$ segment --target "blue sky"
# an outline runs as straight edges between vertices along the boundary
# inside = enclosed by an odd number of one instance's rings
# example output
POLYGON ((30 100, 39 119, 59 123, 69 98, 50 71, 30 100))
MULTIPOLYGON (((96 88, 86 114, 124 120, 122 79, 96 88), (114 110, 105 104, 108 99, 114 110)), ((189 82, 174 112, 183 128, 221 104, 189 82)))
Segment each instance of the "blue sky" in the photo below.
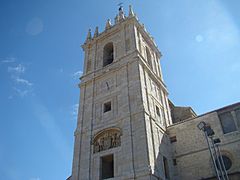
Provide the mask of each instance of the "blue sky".
MULTIPOLYGON (((1 116, 0 137, 0 178, 6 180, 63 180, 71 174, 71 168, 74 138, 73 134, 76 124, 76 111, 79 99, 78 78, 81 74, 83 63, 83 52, 79 46, 85 41, 88 28, 94 29, 96 25, 102 31, 108 18, 113 19, 117 12, 117 4, 121 1, 111 1, 49 0, 35 1, 1 0, 0 5, 0 82, 0 112, 1 116)), ((151 33, 163 55, 161 62, 164 79, 169 91, 169 97, 176 105, 191 106, 199 114, 239 101, 240 97, 240 60, 239 56, 240 48, 240 4, 238 0, 227 1, 207 0, 209 1, 195 0, 169 1, 158 0, 140 1, 128 1, 122 0, 126 13, 129 4, 131 4, 140 21, 145 24, 147 30, 151 33)))

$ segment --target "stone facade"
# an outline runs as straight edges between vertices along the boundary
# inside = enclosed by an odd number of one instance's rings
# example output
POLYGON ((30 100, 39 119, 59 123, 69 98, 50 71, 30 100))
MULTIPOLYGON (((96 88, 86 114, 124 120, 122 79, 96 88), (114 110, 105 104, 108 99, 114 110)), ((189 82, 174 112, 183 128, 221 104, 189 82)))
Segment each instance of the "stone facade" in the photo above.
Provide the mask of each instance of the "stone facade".
POLYGON ((235 180, 240 179, 240 115, 237 117, 235 112, 236 110, 240 112, 240 103, 238 103, 233 105, 213 111, 197 117, 188 119, 177 123, 172 125, 167 128, 167 132, 170 137, 175 137, 175 142, 172 142, 172 148, 173 158, 176 162, 175 169, 175 175, 173 179, 179 180, 186 179, 214 179, 215 175, 213 164, 210 155, 204 135, 196 126, 202 121, 206 122, 211 126, 215 133, 216 137, 220 138, 221 141, 220 146, 221 154, 226 156, 232 161, 232 165, 228 171, 230 179, 235 180), (231 117, 235 120, 233 122, 236 128, 236 129, 228 133, 224 133, 222 125, 219 116, 221 113, 225 113, 229 112, 234 115, 231 117))
MULTIPOLYGON (((160 63, 161 54, 152 38, 146 30, 140 23, 130 7, 128 16, 125 15, 121 7, 115 19, 114 25, 108 20, 104 31, 100 34, 97 27, 92 38, 91 31, 88 32, 86 41, 82 46, 85 53, 84 66, 84 72, 81 78, 80 89, 80 101, 77 125, 75 132, 74 153, 72 168, 72 175, 67 179, 72 180, 85 180, 112 179, 136 179, 140 180, 171 179, 182 179, 199 177, 200 172, 194 172, 193 164, 197 170, 197 163, 189 162, 192 156, 196 156, 193 152, 200 147, 205 144, 199 131, 199 135, 195 134, 195 125, 201 117, 197 117, 192 121, 182 121, 178 124, 173 124, 169 102, 167 89, 162 78, 160 63), (170 136, 177 135, 177 144, 170 143, 170 136), (189 133, 180 129, 190 126, 192 122, 192 128, 189 133), (188 141, 188 137, 197 137, 201 141, 188 141), (188 167, 192 169, 194 176, 189 175, 188 167), (104 175, 106 168, 113 172, 104 175), (185 156, 183 155, 190 152, 191 156, 185 156), (177 160, 177 166, 173 165, 176 158, 177 160), (185 161, 189 163, 189 167, 185 163, 185 161)), ((196 114, 185 109, 183 113, 176 109, 176 116, 187 117, 195 117, 196 114)), ((211 115, 206 115, 206 119, 211 117, 211 115)), ((205 177, 212 176, 210 172, 205 177)))
POLYGON ((88 179, 101 179, 101 158, 109 154, 113 154, 114 160, 114 179, 164 179, 163 166, 161 159, 165 157, 171 162, 168 146, 169 142, 167 136, 165 135, 166 127, 171 124, 170 110, 167 97, 168 93, 162 78, 159 62, 161 55, 152 39, 141 24, 140 24, 130 8, 128 17, 125 16, 121 8, 119 13, 116 17, 114 26, 107 20, 105 32, 99 33, 97 27, 92 39, 90 30, 83 47, 85 54, 84 74, 81 78, 80 89, 80 103, 77 128, 75 132, 75 141, 72 174, 71 180, 88 179), (159 147, 162 143, 167 145, 159 147), (158 114, 156 114, 156 105, 157 107, 158 114), (104 135, 99 137, 99 133, 104 135), (109 109, 105 112, 105 108, 109 109))

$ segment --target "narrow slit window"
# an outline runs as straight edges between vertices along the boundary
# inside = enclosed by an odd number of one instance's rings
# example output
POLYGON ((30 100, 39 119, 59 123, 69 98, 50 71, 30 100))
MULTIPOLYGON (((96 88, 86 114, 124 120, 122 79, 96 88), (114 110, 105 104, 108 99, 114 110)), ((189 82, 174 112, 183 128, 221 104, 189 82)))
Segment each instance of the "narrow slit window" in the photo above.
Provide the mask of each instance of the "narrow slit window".
POLYGON ((176 166, 177 164, 177 160, 175 159, 173 159, 173 165, 176 166))
POLYGON ((153 67, 152 64, 152 60, 150 52, 147 46, 146 48, 146 55, 147 61, 148 63, 152 70, 153 67))
POLYGON ((160 111, 158 106, 156 106, 156 113, 160 118, 160 111))
POLYGON ((169 179, 169 170, 168 161, 166 157, 164 156, 163 155, 163 160, 164 170, 165 178, 168 179, 169 179))

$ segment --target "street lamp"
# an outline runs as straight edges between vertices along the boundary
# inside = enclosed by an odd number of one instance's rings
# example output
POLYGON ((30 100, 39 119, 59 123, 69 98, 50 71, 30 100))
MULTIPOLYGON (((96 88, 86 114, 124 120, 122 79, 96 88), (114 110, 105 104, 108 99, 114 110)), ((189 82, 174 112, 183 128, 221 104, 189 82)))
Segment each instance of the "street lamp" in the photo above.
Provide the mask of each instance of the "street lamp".
POLYGON ((217 176, 218 180, 229 180, 227 172, 225 166, 222 156, 220 152, 219 143, 222 141, 218 138, 216 138, 214 139, 215 132, 213 130, 210 125, 207 124, 203 121, 201 121, 197 126, 199 130, 203 131, 205 135, 206 140, 208 145, 208 147, 211 157, 214 167, 215 172, 217 176), (209 140, 209 138, 211 141, 211 146, 209 140))
POLYGON ((210 125, 208 125, 203 121, 201 121, 197 126, 199 130, 203 131, 205 136, 206 142, 207 140, 208 147, 211 157, 212 161, 214 165, 214 169, 217 176, 218 180, 221 180, 219 172, 218 172, 216 163, 214 159, 214 157, 209 141, 208 137, 210 137, 214 135, 215 134, 213 130, 211 129, 210 125))
POLYGON ((196 126, 200 129, 198 130, 203 130, 206 125, 207 124, 203 121, 202 121, 196 126))

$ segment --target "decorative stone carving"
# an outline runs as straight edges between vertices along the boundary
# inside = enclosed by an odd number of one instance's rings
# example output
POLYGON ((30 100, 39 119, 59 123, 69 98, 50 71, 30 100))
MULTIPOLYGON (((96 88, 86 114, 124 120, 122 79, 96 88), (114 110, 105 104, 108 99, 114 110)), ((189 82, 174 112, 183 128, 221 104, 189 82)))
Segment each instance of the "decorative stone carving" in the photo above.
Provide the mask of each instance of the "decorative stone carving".
POLYGON ((121 135, 119 130, 115 129, 109 129, 111 130, 106 130, 102 132, 95 137, 93 142, 94 148, 94 153, 95 153, 106 150, 116 147, 120 146, 121 144, 121 135))

